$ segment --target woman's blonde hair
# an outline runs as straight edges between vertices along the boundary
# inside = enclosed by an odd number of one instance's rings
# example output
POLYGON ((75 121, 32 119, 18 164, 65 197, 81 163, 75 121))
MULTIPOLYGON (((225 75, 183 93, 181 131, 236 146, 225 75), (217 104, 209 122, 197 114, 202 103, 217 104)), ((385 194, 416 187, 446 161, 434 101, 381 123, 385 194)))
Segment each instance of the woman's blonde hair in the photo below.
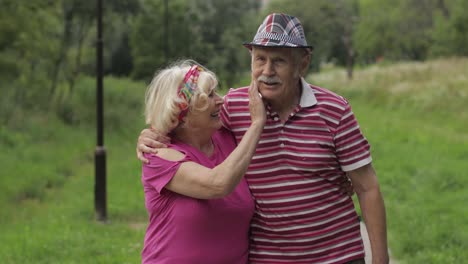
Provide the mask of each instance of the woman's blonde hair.
POLYGON ((185 103, 188 105, 188 111, 202 111, 208 107, 208 96, 217 85, 218 81, 215 74, 204 67, 200 64, 192 60, 177 61, 170 66, 157 72, 148 87, 145 96, 145 116, 146 124, 150 125, 161 133, 166 134, 170 132, 179 125, 179 115, 182 109, 178 106, 185 103), (193 65, 200 65, 203 69, 199 75, 197 85, 189 102, 185 102, 185 99, 178 94, 178 88, 182 83, 186 74, 193 65))

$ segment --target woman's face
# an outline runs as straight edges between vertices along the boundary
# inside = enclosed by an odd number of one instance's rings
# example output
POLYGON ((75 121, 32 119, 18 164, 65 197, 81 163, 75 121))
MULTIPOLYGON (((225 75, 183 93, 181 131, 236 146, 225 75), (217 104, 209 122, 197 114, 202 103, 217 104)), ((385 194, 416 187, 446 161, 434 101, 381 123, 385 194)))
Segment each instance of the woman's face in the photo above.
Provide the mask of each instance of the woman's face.
POLYGON ((212 89, 208 95, 206 103, 207 107, 202 110, 197 110, 196 108, 188 113, 186 121, 190 124, 190 128, 208 132, 215 131, 222 127, 222 123, 220 117, 220 110, 224 102, 222 97, 217 94, 215 89, 212 89))

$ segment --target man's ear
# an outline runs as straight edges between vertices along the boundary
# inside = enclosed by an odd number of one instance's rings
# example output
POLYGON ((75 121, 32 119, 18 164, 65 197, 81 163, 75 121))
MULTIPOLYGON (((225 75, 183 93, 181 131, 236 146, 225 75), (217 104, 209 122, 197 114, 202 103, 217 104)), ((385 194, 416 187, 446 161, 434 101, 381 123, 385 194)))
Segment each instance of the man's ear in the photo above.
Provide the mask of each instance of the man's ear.
POLYGON ((304 55, 301 60, 300 71, 300 73, 302 77, 306 76, 310 63, 311 59, 311 52, 307 51, 304 55))

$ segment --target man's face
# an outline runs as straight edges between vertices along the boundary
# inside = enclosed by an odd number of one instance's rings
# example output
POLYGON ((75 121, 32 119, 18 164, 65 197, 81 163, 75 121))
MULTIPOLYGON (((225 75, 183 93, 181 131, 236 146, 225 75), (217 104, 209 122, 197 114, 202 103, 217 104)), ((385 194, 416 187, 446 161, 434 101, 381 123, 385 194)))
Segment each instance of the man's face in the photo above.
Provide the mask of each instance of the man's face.
POLYGON ((252 69, 252 77, 257 83, 260 92, 265 99, 275 101, 288 98, 288 95, 294 92, 300 80, 303 64, 298 56, 295 57, 291 48, 278 48, 252 47, 252 61, 251 65, 252 69))

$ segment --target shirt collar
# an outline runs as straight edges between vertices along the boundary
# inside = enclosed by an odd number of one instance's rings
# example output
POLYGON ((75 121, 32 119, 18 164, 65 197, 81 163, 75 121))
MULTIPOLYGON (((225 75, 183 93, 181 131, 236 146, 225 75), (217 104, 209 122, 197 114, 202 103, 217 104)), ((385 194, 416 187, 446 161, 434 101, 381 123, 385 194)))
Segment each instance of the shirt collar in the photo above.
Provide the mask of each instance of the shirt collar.
POLYGON ((309 84, 303 79, 305 78, 301 78, 302 94, 300 100, 300 104, 301 108, 308 107, 315 105, 317 102, 317 100, 314 94, 313 90, 309 84))

